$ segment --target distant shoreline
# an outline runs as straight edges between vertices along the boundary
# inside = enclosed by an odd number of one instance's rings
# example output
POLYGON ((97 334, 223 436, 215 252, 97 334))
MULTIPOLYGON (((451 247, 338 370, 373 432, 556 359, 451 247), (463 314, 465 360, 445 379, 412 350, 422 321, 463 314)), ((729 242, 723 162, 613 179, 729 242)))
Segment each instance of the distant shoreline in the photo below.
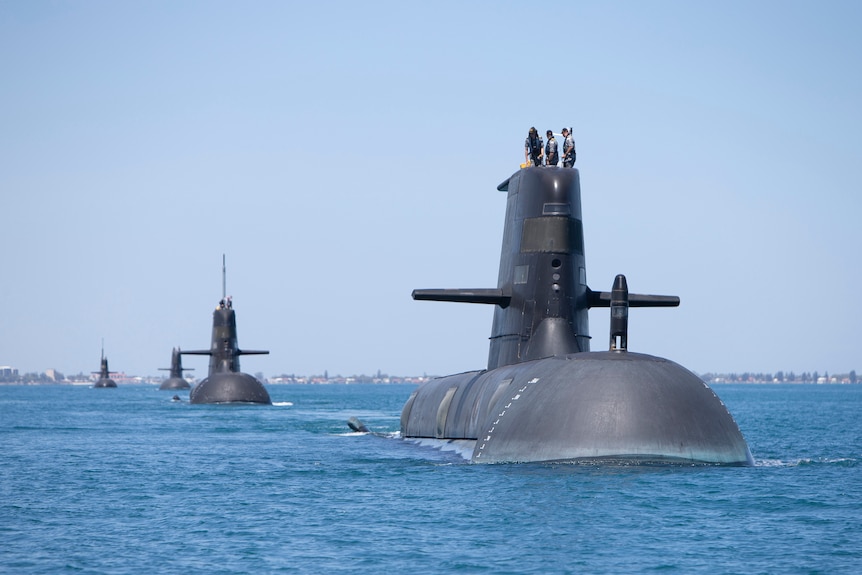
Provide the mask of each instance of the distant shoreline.
MULTIPOLYGON (((393 378, 387 381, 371 380, 352 380, 348 381, 343 378, 328 380, 304 380, 289 381, 264 379, 263 383, 274 386, 283 385, 399 385, 407 384, 419 385, 436 377, 407 377, 403 378, 393 378)), ((800 380, 786 381, 750 379, 746 380, 737 380, 720 378, 707 380, 701 377, 707 385, 851 385, 862 384, 862 381, 851 381, 844 379, 831 378, 826 381, 800 380)), ((19 381, 0 381, 0 386, 59 386, 82 387, 92 386, 95 381, 43 381, 35 380, 28 381, 23 380, 19 381)), ((141 378, 140 380, 130 381, 117 381, 118 386, 136 386, 141 385, 158 386, 165 378, 141 378)), ((195 385, 198 381, 189 381, 190 385, 195 385)))

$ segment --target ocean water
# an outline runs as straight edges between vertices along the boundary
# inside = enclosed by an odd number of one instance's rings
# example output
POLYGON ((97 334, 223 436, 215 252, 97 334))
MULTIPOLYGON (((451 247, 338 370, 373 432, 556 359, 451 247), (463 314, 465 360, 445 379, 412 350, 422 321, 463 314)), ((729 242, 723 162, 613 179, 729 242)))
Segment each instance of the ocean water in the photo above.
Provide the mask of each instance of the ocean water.
POLYGON ((174 392, 143 385, 101 390, 72 386, 0 387, 0 573, 150 574, 165 573, 558 573, 859 574, 862 564, 862 386, 818 385, 714 385, 744 433, 757 463, 753 468, 617 466, 556 464, 472 465, 456 453, 397 439, 400 410, 413 385, 268 386, 275 406, 205 406, 170 400, 174 392), (357 415, 379 434, 352 434, 344 422, 357 415))

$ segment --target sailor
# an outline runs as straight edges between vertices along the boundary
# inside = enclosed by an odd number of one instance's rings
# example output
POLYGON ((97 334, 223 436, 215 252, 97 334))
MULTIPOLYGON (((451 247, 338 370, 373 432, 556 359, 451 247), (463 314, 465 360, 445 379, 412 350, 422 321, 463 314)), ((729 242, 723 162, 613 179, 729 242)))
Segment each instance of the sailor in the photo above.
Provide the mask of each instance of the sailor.
POLYGON ((565 138, 563 150, 563 167, 573 167, 576 160, 576 156, 575 143, 571 133, 570 133, 569 129, 564 127, 561 131, 562 134, 565 138))
POLYGON ((525 162, 534 166, 541 166, 543 157, 543 141, 541 137, 538 133, 535 127, 531 127, 525 142, 525 162))
POLYGON ((548 139, 547 143, 545 146, 545 166, 552 166, 556 167, 559 161, 558 148, 557 143, 551 130, 547 130, 546 134, 548 139))

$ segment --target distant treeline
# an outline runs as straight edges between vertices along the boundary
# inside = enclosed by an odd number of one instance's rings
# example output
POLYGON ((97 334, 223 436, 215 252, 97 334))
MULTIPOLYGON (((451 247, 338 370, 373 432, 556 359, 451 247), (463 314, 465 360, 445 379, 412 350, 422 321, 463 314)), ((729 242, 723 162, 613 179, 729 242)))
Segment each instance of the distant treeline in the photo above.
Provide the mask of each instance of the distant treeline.
MULTIPOLYGON (((845 374, 834 374, 814 372, 803 372, 798 374, 794 372, 756 373, 752 372, 736 373, 715 373, 709 372, 699 375, 706 383, 838 383, 853 384, 860 383, 854 369, 845 374)), ((275 384, 291 383, 298 384, 353 383, 406 383, 421 384, 434 376, 394 376, 378 372, 374 375, 331 376, 327 373, 320 375, 310 375, 282 374, 266 378, 259 372, 254 375, 263 382, 275 384)), ((89 374, 80 373, 67 379, 62 373, 52 370, 52 374, 44 373, 0 373, 0 384, 61 384, 91 379, 89 374)), ((164 377, 136 378, 145 383, 158 383, 164 377)))
MULTIPOLYGON (((428 376, 392 376, 378 371, 376 375, 367 375, 363 374, 346 376, 338 375, 331 376, 327 373, 314 375, 306 375, 286 374, 276 375, 266 378, 262 372, 256 372, 254 376, 265 383, 276 384, 312 384, 363 383, 388 384, 406 383, 419 384, 432 378, 428 376)), ((81 373, 68 377, 56 370, 40 373, 32 372, 19 375, 16 371, 11 370, 6 373, 0 372, 0 385, 26 384, 31 385, 46 384, 69 384, 75 382, 83 382, 92 381, 96 378, 90 374, 81 373)), ((139 383, 158 384, 167 376, 147 376, 141 377, 124 375, 121 379, 117 377, 117 383, 139 383)))
POLYGON ((740 374, 734 373, 704 373, 699 376, 708 383, 844 383, 853 384, 858 383, 855 369, 846 374, 834 374, 814 372, 805 372, 797 374, 793 372, 760 373, 746 372, 740 374))

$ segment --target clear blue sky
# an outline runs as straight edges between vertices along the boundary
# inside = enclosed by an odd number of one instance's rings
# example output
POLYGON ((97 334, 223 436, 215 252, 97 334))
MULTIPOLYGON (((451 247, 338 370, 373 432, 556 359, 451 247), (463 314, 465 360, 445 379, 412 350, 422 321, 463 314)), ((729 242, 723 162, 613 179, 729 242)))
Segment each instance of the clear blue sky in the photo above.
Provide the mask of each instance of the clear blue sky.
MULTIPOLYGON (((171 347, 208 348, 212 311, 221 295, 221 256, 227 254, 228 292, 234 299, 241 347, 271 350, 271 355, 242 358, 246 372, 444 374, 485 367, 492 315, 491 306, 411 301, 413 288, 496 287, 506 196, 494 188, 519 168, 527 129, 574 127, 581 175, 588 281, 594 290, 609 290, 616 273, 625 273, 632 292, 680 295, 681 308, 632 310, 628 348, 671 359, 695 371, 846 371, 862 369, 860 282, 862 162, 862 3, 854 1, 602 2, 152 2, 0 0, 0 363, 27 372, 55 368, 68 374, 98 370, 102 337, 112 370, 146 376, 169 364, 171 347)), ((590 314, 594 351, 607 346, 607 309, 590 314)), ((204 375, 207 359, 188 357, 185 365, 204 375)))

